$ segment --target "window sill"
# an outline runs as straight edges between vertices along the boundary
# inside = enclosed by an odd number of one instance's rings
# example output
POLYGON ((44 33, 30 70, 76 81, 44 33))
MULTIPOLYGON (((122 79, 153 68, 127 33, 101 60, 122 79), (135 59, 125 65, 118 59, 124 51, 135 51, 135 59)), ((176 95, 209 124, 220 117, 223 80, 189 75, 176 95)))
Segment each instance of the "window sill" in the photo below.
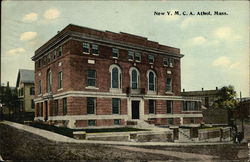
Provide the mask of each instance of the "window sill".
POLYGON ((128 61, 132 61, 131 62, 135 60, 129 59, 128 60, 128 61))
POLYGON ((62 91, 64 89, 62 88, 61 88, 56 91, 62 91))
POLYGON ((184 112, 190 112, 191 113, 196 112, 200 112, 201 113, 203 111, 199 110, 189 110, 191 111, 188 110, 186 111, 181 111, 184 112))
POLYGON ((89 56, 90 53, 83 52, 83 54, 88 54, 89 56))
POLYGON ((165 94, 175 94, 172 92, 165 92, 165 94))
POLYGON ((122 93, 122 89, 120 88, 110 88, 109 91, 115 93, 122 93))
POLYGON ((99 54, 97 54, 93 53, 94 56, 99 56, 99 54))
POLYGON ((118 57, 114 57, 112 56, 113 59, 118 59, 118 57))
POLYGON ((142 61, 135 60, 136 63, 140 63, 142 61))
POLYGON ((41 97, 42 95, 43 94, 39 94, 38 97, 41 97))
POLYGON ((99 90, 99 88, 97 87, 92 86, 88 86, 84 88, 87 89, 92 89, 99 90))
POLYGON ((155 96, 156 92, 157 91, 147 91, 147 94, 154 94, 155 96))
POLYGON ((154 63, 149 62, 150 65, 153 65, 154 63))

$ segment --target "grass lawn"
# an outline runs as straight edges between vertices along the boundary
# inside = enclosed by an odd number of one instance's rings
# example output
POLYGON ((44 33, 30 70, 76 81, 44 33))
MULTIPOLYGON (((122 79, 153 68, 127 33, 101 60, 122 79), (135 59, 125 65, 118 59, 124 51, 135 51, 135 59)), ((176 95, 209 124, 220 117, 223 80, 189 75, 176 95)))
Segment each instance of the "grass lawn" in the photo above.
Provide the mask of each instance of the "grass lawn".
POLYGON ((146 131, 146 129, 126 128, 128 127, 115 128, 111 128, 93 129, 73 129, 62 127, 58 127, 51 125, 44 124, 36 122, 33 122, 30 126, 46 130, 63 135, 70 137, 73 137, 73 132, 78 131, 85 131, 87 133, 96 133, 113 132, 121 132, 138 131, 146 131))

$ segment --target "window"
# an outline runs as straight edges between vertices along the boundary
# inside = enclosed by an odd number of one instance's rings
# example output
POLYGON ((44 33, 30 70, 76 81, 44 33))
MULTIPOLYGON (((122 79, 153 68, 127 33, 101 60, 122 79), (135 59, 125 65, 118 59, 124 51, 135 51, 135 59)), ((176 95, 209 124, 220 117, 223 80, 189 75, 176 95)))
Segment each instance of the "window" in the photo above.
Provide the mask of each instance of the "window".
POLYGON ((194 101, 183 101, 183 111, 198 111, 199 110, 201 106, 200 102, 194 101))
POLYGON ((83 53, 87 53, 88 54, 89 53, 89 49, 90 47, 89 43, 85 43, 84 41, 83 46, 83 53))
POLYGON ((174 59, 170 58, 169 59, 169 67, 173 67, 174 61, 174 59))
POLYGON ((58 73, 58 89, 61 89, 62 87, 62 71, 58 73))
POLYGON ((95 114, 96 100, 96 98, 90 97, 88 97, 87 100, 87 114, 95 114))
POLYGON ((154 114, 155 112, 155 100, 149 100, 149 112, 150 114, 154 114))
POLYGON ((112 113, 115 114, 119 114, 120 110, 120 99, 118 98, 113 98, 112 101, 112 113))
POLYGON ((31 101, 31 108, 34 109, 35 108, 35 104, 33 98, 31 101))
POLYGON ((48 70, 47 75, 47 92, 51 92, 52 88, 52 74, 51 70, 48 70))
POLYGON ((43 116, 43 103, 40 103, 40 116, 43 116))
POLYGON ((96 86, 96 70, 88 70, 87 73, 87 86, 96 86))
POLYGON ((96 120, 88 120, 88 126, 96 126, 96 120))
POLYGON ((53 115, 57 116, 58 114, 58 100, 54 100, 53 105, 53 115))
POLYGON ((173 103, 173 101, 166 101, 167 111, 167 113, 172 113, 173 103))
POLYGON ((20 96, 23 96, 24 95, 24 91, 22 87, 20 90, 20 96))
POLYGON ((119 73, 117 66, 116 68, 115 66, 112 70, 112 88, 119 88, 119 75, 118 77, 119 73))
POLYGON ((152 71, 151 70, 148 74, 148 90, 150 91, 154 91, 156 90, 155 86, 156 87, 155 85, 156 81, 156 77, 154 72, 152 71))
POLYGON ((63 115, 66 115, 67 113, 67 98, 63 98, 63 115))
POLYGON ((164 66, 169 66, 169 62, 168 58, 164 58, 163 63, 164 61, 164 66))
POLYGON ((208 108, 209 108, 209 97, 205 97, 205 107, 208 108))
POLYGON ((58 50, 58 56, 59 58, 62 54, 62 46, 60 46, 58 50))
POLYGON ((169 125, 173 125, 173 118, 168 118, 167 121, 169 125))
POLYGON ((114 119, 114 125, 121 125, 121 120, 119 119, 114 119))
POLYGON ((173 67, 174 63, 174 59, 170 58, 164 58, 163 61, 164 62, 164 66, 171 67, 173 67))
POLYGON ((41 84, 41 80, 39 80, 38 83, 38 94, 41 94, 42 92, 41 84))
POLYGON ((30 95, 35 95, 35 88, 34 87, 30 87, 30 95))
POLYGON ((141 60, 141 53, 137 52, 135 54, 135 61, 140 62, 141 60))
POLYGON ((136 70, 134 70, 136 69, 132 70, 132 89, 138 89, 138 74, 136 70))
POLYGON ((110 66, 109 70, 111 74, 111 88, 116 89, 120 89, 121 87, 121 71, 120 67, 114 64, 110 66))
POLYGON ((171 78, 167 78, 166 83, 166 92, 172 92, 172 79, 171 78))
POLYGON ((115 48, 112 48, 112 57, 114 58, 118 58, 119 52, 119 50, 115 48))
POLYGON ((128 51, 128 59, 129 61, 133 61, 134 59, 134 52, 132 51, 128 51))
POLYGON ((93 44, 92 47, 92 54, 94 54, 98 55, 99 54, 98 45, 93 44))
POLYGON ((148 55, 148 62, 151 64, 155 63, 154 62, 154 56, 152 55, 148 55))

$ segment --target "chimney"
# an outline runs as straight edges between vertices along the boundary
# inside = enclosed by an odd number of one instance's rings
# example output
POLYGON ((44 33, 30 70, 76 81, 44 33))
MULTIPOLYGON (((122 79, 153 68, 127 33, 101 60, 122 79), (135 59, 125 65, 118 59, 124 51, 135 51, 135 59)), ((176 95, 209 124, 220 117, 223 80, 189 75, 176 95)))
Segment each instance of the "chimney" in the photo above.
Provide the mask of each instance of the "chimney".
POLYGON ((216 90, 218 90, 218 87, 216 87, 216 90))
POLYGON ((204 89, 205 88, 202 88, 202 92, 204 89))
POLYGON ((185 89, 183 89, 183 92, 185 92, 185 89))
POLYGON ((7 83, 7 87, 9 87, 9 80, 7 83))

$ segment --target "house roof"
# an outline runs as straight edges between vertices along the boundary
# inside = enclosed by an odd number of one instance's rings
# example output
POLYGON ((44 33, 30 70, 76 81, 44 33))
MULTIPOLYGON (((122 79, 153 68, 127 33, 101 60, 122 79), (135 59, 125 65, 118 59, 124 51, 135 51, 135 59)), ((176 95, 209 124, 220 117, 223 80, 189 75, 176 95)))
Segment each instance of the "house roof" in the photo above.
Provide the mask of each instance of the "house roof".
POLYGON ((19 83, 34 83, 34 70, 23 69, 19 69, 18 75, 17 78, 16 87, 18 87, 19 83))

